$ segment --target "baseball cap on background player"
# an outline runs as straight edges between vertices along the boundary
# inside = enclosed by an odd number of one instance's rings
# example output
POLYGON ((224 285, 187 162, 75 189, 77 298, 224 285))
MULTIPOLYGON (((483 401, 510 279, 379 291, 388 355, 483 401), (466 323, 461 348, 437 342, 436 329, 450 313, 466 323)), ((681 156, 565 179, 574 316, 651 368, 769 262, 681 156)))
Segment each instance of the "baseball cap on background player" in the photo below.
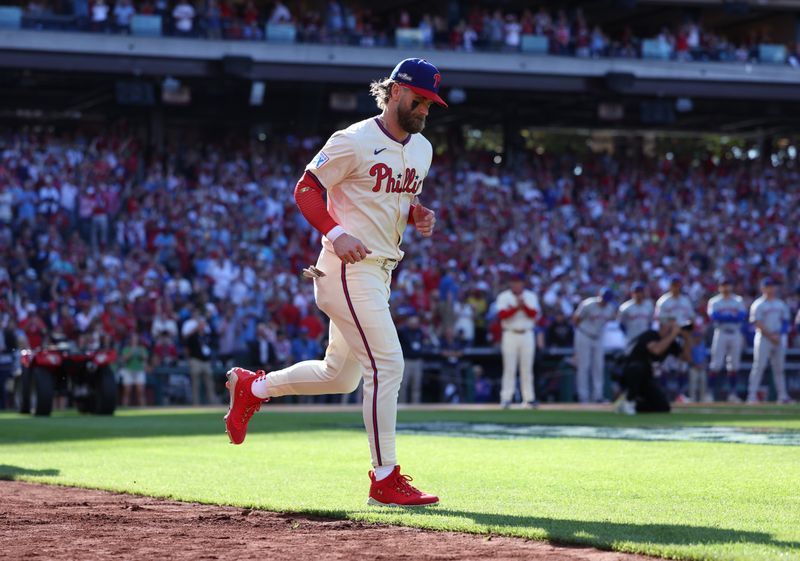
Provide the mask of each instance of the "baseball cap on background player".
POLYGON ((420 95, 444 107, 448 107, 447 103, 439 96, 439 88, 441 79, 441 75, 435 66, 423 59, 415 58, 409 58, 403 60, 395 67, 390 76, 390 79, 420 95))
POLYGON ((637 282, 633 283, 631 288, 631 292, 640 292, 645 290, 645 284, 642 282, 637 282))
POLYGON ((777 280, 773 277, 768 277, 763 278, 760 283, 760 287, 776 286, 779 284, 777 280))
POLYGON ((613 290, 607 287, 605 287, 601 289, 600 294, 602 301, 607 303, 612 301, 614 297, 614 295, 613 290))
POLYGON ((670 276, 670 284, 681 284, 683 283, 683 279, 681 275, 679 274, 674 274, 670 276))
POLYGON ((520 272, 516 272, 511 274, 509 278, 509 282, 522 282, 524 283, 526 279, 524 274, 520 272))

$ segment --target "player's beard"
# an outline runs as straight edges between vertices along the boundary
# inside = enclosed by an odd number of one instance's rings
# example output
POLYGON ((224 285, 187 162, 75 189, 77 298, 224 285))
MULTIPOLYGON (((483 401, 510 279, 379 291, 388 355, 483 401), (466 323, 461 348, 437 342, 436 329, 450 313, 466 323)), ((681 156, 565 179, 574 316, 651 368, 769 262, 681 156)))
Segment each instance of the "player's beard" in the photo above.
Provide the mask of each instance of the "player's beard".
POLYGON ((403 107, 398 104, 397 111, 397 118, 399 124, 403 130, 411 134, 415 134, 420 132, 424 129, 426 122, 426 116, 415 116, 412 109, 409 107, 403 107))

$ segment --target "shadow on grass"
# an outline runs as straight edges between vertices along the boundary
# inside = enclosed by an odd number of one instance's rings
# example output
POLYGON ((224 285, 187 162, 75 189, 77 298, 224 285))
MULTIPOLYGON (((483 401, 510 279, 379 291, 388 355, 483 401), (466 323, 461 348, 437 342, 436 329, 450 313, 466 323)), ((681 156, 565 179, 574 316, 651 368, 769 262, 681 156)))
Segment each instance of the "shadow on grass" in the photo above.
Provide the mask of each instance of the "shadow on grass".
POLYGON ((704 544, 755 544, 786 548, 800 548, 800 542, 775 540, 769 533, 721 528, 678 524, 651 524, 621 523, 496 514, 462 511, 443 508, 433 508, 428 511, 431 515, 462 517, 470 519, 476 523, 488 527, 489 531, 497 531, 507 535, 510 528, 543 529, 546 533, 549 540, 556 543, 590 545, 610 550, 615 543, 626 542, 637 544, 654 544, 666 546, 684 546, 704 544))
MULTIPOLYGON (((195 411, 180 410, 176 412, 137 411, 132 414, 124 413, 108 417, 76 414, 68 411, 48 417, 38 417, 19 415, 0 418, 0 445, 16 443, 40 443, 66 441, 132 438, 218 436, 222 441, 227 442, 222 410, 214 411, 201 410, 195 411)), ((249 425, 248 435, 304 431, 312 431, 345 429, 364 430, 361 413, 302 413, 264 412, 256 415, 249 425)))
POLYGON ((30 469, 12 465, 0 464, 0 480, 10 481, 14 481, 20 476, 55 476, 60 474, 60 470, 56 469, 30 469))

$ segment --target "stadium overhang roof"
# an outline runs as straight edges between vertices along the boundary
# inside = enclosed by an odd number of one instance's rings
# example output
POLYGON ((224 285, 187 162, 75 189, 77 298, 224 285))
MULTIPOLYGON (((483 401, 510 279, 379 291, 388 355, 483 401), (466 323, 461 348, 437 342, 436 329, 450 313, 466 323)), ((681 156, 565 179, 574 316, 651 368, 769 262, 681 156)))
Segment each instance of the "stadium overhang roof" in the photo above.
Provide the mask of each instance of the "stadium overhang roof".
POLYGON ((685 96, 763 100, 800 100, 800 72, 787 66, 725 63, 679 62, 630 59, 584 59, 569 57, 430 51, 300 44, 283 45, 260 42, 241 42, 56 32, 3 30, 0 34, 0 67, 124 74, 138 76, 212 77, 231 73, 246 79, 349 84, 364 83, 389 72, 399 59, 412 56, 427 57, 441 68, 447 86, 539 92, 590 93, 598 91, 611 91, 621 95, 685 96))

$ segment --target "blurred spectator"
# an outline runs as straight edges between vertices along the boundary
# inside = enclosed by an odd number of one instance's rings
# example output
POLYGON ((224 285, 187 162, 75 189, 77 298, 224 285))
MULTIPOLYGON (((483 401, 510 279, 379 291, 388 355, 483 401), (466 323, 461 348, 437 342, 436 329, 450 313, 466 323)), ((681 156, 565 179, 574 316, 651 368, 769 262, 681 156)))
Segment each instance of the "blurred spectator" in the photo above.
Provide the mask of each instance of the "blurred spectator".
POLYGON ((130 33, 130 27, 132 19, 136 12, 131 0, 118 0, 114 7, 113 12, 116 30, 126 33, 130 33))
POLYGON ((465 365, 462 361, 464 344, 457 338, 453 327, 445 327, 437 350, 444 360, 440 372, 440 385, 441 393, 440 400, 447 403, 458 403, 462 401, 465 381, 465 365))
POLYGON ((7 404, 7 394, 6 389, 8 381, 10 380, 18 363, 17 353, 18 349, 18 343, 14 325, 11 323, 0 329, 0 410, 5 409, 7 404))
POLYGON ((483 368, 479 365, 473 365, 474 387, 474 403, 490 403, 493 399, 493 392, 491 380, 490 380, 485 377, 483 368))
POLYGON ((146 370, 149 360, 147 349, 140 344, 138 335, 134 332, 129 338, 128 343, 122 350, 118 361, 123 389, 122 404, 126 406, 135 405, 146 406, 145 394, 146 370), (136 396, 135 403, 131 396, 134 392, 136 396))
POLYGON ((547 348, 572 348, 574 340, 574 330, 568 318, 561 310, 557 310, 554 316, 545 329, 545 344, 547 348))
POLYGON ((407 318, 398 331, 398 336, 403 351, 404 369, 401 387, 399 393, 399 403, 420 403, 422 399, 423 355, 427 346, 425 335, 420 327, 420 319, 416 314, 407 318))
POLYGON ((175 31, 177 35, 190 36, 194 36, 194 19, 196 15, 194 7, 186 0, 178 0, 172 12, 172 16, 174 20, 175 31))
POLYGON ((200 404, 200 387, 201 381, 205 387, 208 405, 218 403, 214 387, 211 364, 211 348, 210 344, 211 330, 207 322, 204 311, 199 308, 194 308, 189 319, 185 321, 181 329, 182 338, 187 350, 189 365, 189 371, 192 382, 192 402, 195 406, 200 404))
POLYGON ((291 346, 292 363, 308 360, 319 360, 323 354, 323 350, 319 343, 315 340, 310 338, 308 328, 302 327, 297 331, 297 335, 292 339, 291 346))
POLYGON ((222 10, 220 6, 219 0, 209 0, 207 6, 204 16, 205 16, 205 25, 207 37, 211 39, 221 39, 223 34, 223 17, 222 10))
MULTIPOLYGON (((275 336, 265 323, 259 323, 256 330, 256 338, 249 343, 250 350, 250 354, 248 363, 258 370, 264 370, 268 372, 274 369, 280 363, 273 342, 275 336)), ((314 360, 319 356, 313 356, 314 360)))
POLYGON ((286 24, 292 22, 292 16, 289 10, 284 3, 278 0, 275 4, 269 18, 269 23, 274 24, 286 24))
POLYGON ((108 30, 108 23, 110 7, 104 0, 93 0, 91 7, 91 30, 97 32, 102 32, 108 30))

